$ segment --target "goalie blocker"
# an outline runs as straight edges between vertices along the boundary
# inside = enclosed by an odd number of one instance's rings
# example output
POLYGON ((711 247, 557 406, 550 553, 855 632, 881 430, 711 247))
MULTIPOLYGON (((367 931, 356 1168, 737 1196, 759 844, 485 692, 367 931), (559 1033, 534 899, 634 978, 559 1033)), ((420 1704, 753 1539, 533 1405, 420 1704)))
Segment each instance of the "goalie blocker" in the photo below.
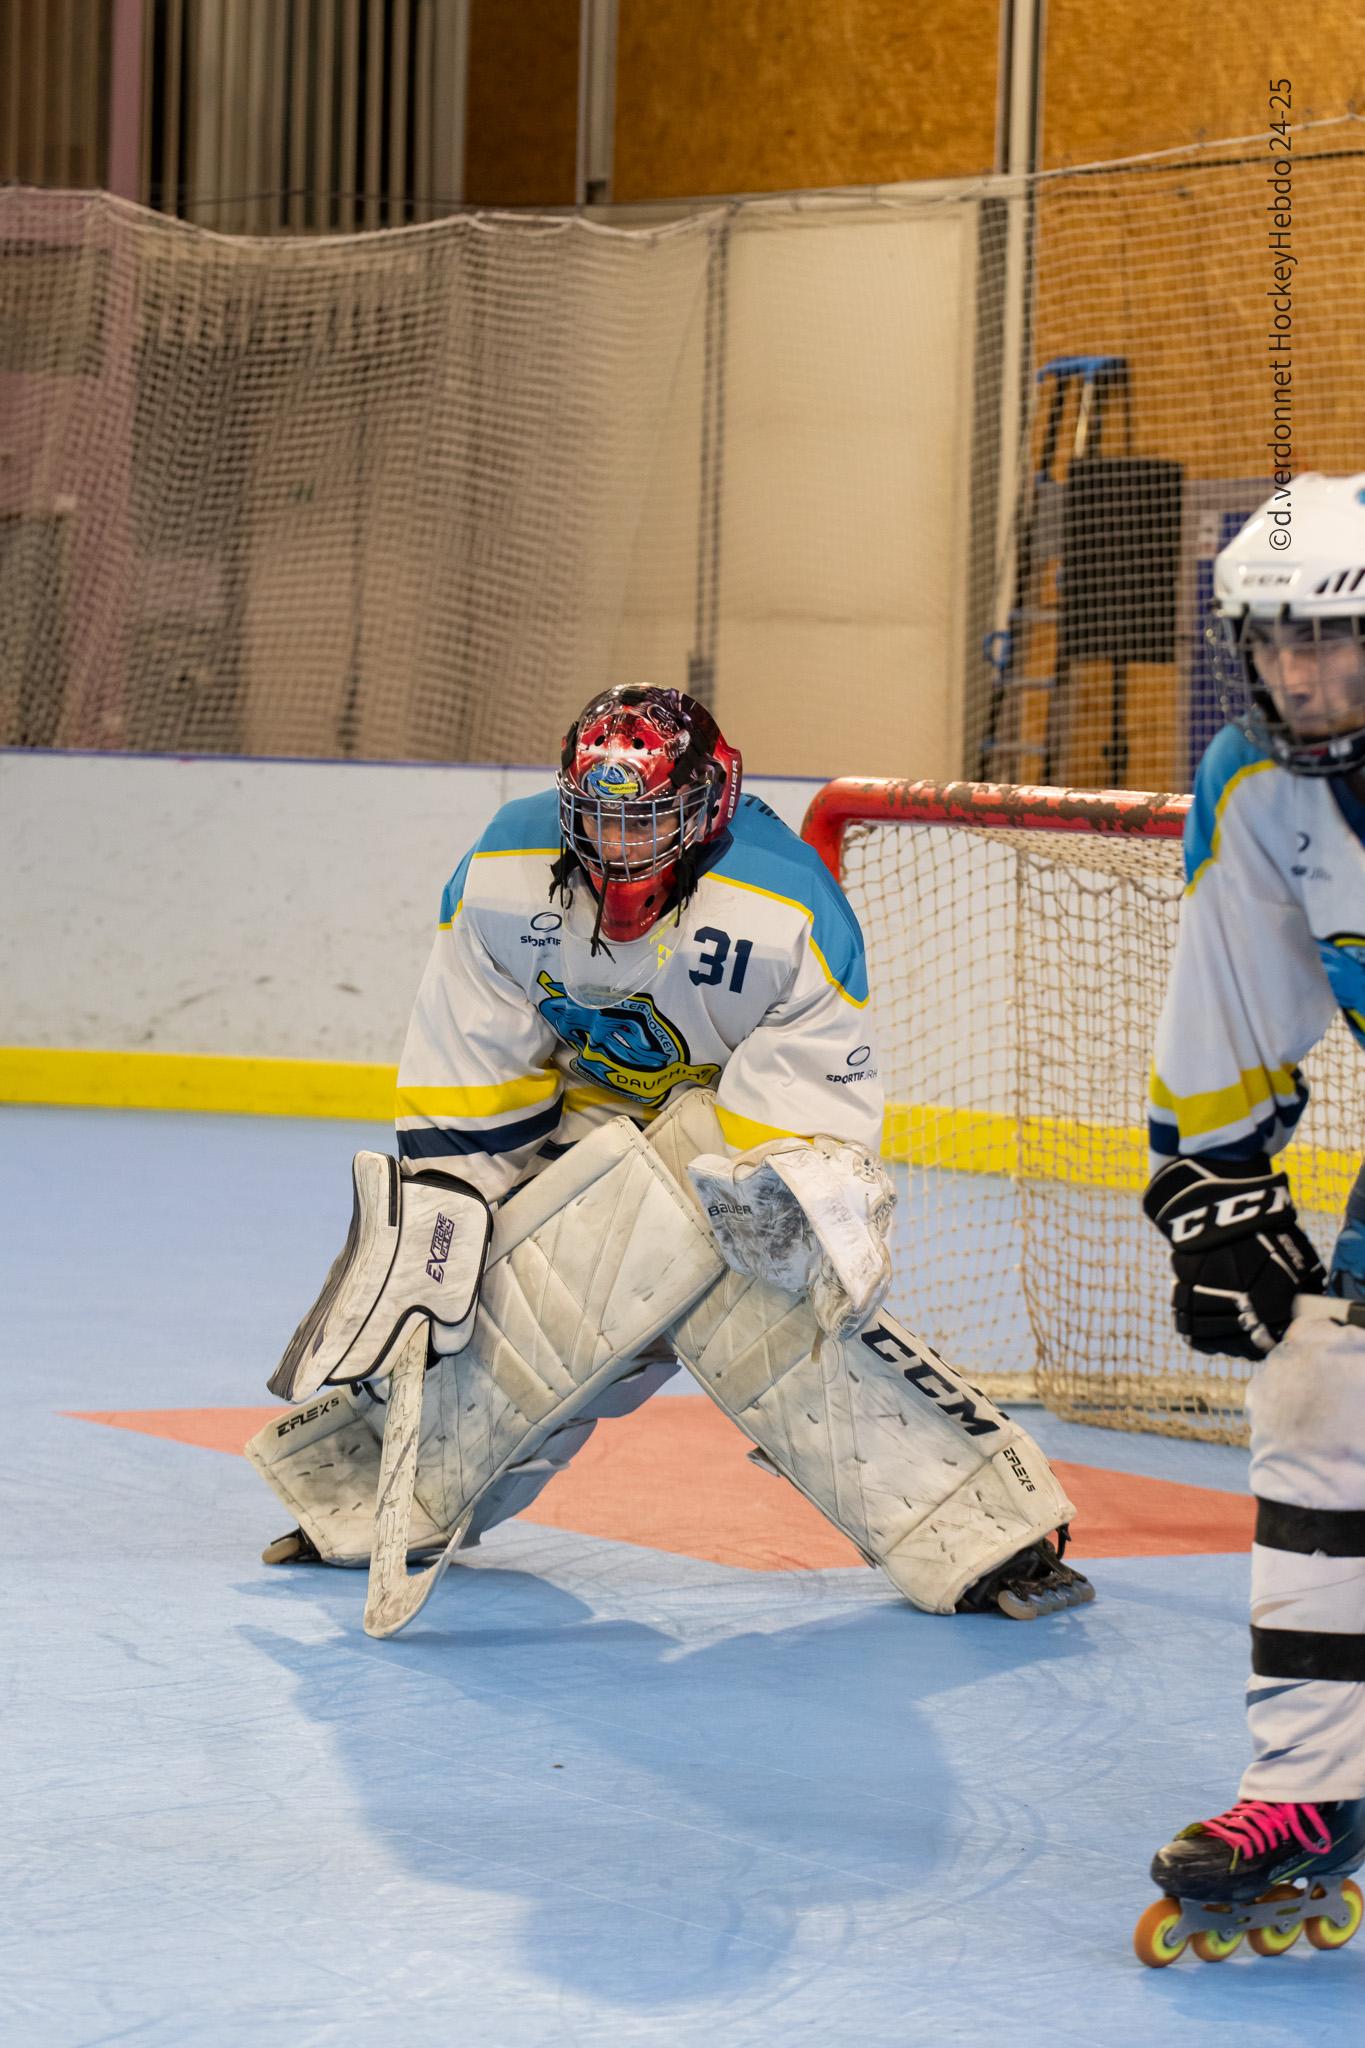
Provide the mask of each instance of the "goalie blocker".
MULTIPOLYGON (((826 1337, 806 1300, 723 1266, 686 1175, 693 1158, 723 1149, 710 1097, 694 1090, 658 1119, 646 1141, 626 1118, 604 1125, 503 1204, 470 1340, 458 1356, 438 1357, 426 1378, 421 1427, 410 1429, 416 1503, 407 1551, 448 1553, 527 1504, 602 1414, 625 1412, 659 1382, 641 1366, 659 1336, 756 1447, 762 1462, 784 1475, 916 1606, 931 1612, 990 1605, 1023 1619, 1093 1598, 1088 1582, 1062 1564, 1047 1538, 1075 1512, 1035 1442, 910 1331, 880 1312, 849 1337, 826 1337)), ((382 1407, 364 1388, 263 1429, 248 1448, 254 1464, 296 1515, 314 1551, 330 1562, 361 1564, 370 1553, 379 1473, 382 1407)), ((388 1634, 412 1617, 435 1576, 403 1586, 371 1605, 388 1634)))

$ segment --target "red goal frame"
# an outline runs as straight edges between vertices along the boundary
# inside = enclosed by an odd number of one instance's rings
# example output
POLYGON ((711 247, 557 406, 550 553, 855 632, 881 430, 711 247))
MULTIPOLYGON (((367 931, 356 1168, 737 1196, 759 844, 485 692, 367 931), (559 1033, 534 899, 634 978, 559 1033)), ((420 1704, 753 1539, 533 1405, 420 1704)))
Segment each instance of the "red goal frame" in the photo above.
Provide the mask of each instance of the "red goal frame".
POLYGON ((801 837, 816 850, 837 881, 842 879, 842 852, 846 830, 856 824, 934 824, 1077 833, 1091 832, 1118 838, 1180 839, 1192 800, 1191 795, 1113 790, 1092 791, 1033 786, 879 778, 841 778, 828 782, 813 797, 803 821, 801 837))

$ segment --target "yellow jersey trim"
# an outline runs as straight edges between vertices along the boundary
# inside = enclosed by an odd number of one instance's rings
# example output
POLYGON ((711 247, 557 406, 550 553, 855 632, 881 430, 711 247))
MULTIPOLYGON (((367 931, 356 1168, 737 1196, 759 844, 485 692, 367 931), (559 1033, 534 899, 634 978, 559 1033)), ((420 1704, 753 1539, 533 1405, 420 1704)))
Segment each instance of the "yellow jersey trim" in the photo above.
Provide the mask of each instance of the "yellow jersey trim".
POLYGON ((399 1117, 416 1116, 435 1122, 450 1119, 483 1120, 551 1101, 558 1094, 562 1079, 557 1071, 543 1070, 506 1083, 475 1086, 444 1085, 411 1087, 398 1091, 396 1113, 399 1117))
POLYGON ((1260 1067, 1242 1070, 1237 1082, 1218 1089, 1177 1097, 1154 1071, 1149 1088, 1152 1106, 1168 1111, 1175 1117, 1181 1140, 1213 1134, 1249 1117, 1252 1111, 1273 1099, 1290 1105, 1298 1101, 1298 1089, 1292 1072, 1282 1066, 1268 1071, 1260 1067))
POLYGON ((853 996, 832 971, 813 937, 814 914, 807 905, 774 891, 721 874, 714 873, 708 878, 720 884, 753 893, 780 903, 799 912, 812 927, 807 941, 826 979, 851 1006, 861 1009, 868 1006, 870 997, 860 999, 853 996))
POLYGON ((1185 894, 1192 894, 1205 873, 1218 860, 1224 810, 1233 792, 1247 778, 1273 768, 1276 764, 1272 760, 1266 759, 1245 764, 1233 774, 1219 796, 1215 806, 1215 822, 1210 844, 1210 852, 1200 864, 1186 886, 1185 894))
POLYGON ((559 857, 560 847, 551 847, 505 848, 477 850, 470 855, 471 861, 496 858, 519 858, 559 857))
POLYGON ((770 1140, 802 1137, 806 1135, 744 1117, 716 1103, 716 1112, 725 1140, 745 1152, 770 1140))

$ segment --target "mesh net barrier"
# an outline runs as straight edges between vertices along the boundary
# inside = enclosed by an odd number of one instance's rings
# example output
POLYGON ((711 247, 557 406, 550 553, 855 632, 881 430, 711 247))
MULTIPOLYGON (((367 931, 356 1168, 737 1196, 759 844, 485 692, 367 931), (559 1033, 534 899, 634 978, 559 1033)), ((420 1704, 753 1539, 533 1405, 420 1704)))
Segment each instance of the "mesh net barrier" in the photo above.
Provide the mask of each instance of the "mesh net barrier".
POLYGON ((0 190, 0 365, 8 429, 0 482, 0 744, 526 762, 552 759, 568 717, 602 681, 638 677, 694 687, 765 773, 972 775, 1016 782, 1184 789, 1220 718, 1203 639, 1214 555, 1271 488, 1274 467, 1355 469, 1365 448, 1365 396, 1354 370, 1365 283, 1342 255, 1365 197, 1358 119, 1295 130, 1285 206, 1270 134, 1038 178, 707 204, 659 221, 477 213, 358 235, 223 236, 96 195, 0 190), (834 693, 848 712, 836 741, 828 710, 834 693))
POLYGON ((1203 639, 1215 553, 1276 487, 1275 471, 1355 472, 1365 461, 1365 398, 1354 370, 1365 279, 1340 259, 1341 235, 1365 197, 1358 117, 1276 132, 1267 95, 1265 132, 1078 172, 1042 175, 1032 189, 1026 376, 1029 390, 1011 528, 995 563, 996 670, 985 662, 968 671, 968 728, 979 722, 984 748, 963 772, 1017 783, 1188 790, 1197 758, 1221 721, 1203 639))
POLYGON ((4 554, 0 695, 5 740, 28 744, 169 751, 478 759, 548 759, 589 678, 605 670, 665 413, 705 280, 712 228, 705 219, 626 238, 565 220, 510 227, 468 216, 388 236, 233 242, 95 196, 11 194, 1 198, 4 360, 24 503, 4 554))
MULTIPOLYGON (((1172 1331, 1167 1248, 1140 1211, 1147 1175, 1145 1084, 1173 947, 1182 881, 1178 839, 901 820, 853 824, 844 835, 843 878, 867 939, 874 1011, 888 1100, 885 1148, 899 1180, 893 1307, 961 1369, 1004 1395, 1034 1393, 1065 1418, 1219 1441, 1245 1442, 1243 1361, 1196 1357, 1172 1331)), ((1328 1257, 1359 1155, 1344 1151, 1365 1124, 1365 1072, 1345 1026, 1337 1023, 1303 1067, 1313 1093, 1286 1161, 1305 1225, 1328 1257)), ((1086 800, 1067 793, 1070 816, 1086 800)))
POLYGON ((910 737, 911 711, 897 712, 917 649, 946 749, 952 696, 940 686, 967 507, 924 536, 924 577, 904 576, 904 535, 917 488, 947 494, 970 401, 970 374, 954 348, 975 271, 973 201, 717 205, 653 225, 618 226, 579 216, 463 214, 390 232, 324 237, 224 237, 99 195, 0 190, 0 367, 8 425, 0 502, 0 744, 153 751, 534 762, 553 760, 568 721, 604 683, 644 678, 713 696, 718 644, 724 639, 719 707, 768 773, 829 772, 831 675, 887 698, 898 759, 910 737), (948 365, 936 408, 924 407, 910 338, 948 365), (934 305, 922 306, 925 268, 940 284, 934 305))

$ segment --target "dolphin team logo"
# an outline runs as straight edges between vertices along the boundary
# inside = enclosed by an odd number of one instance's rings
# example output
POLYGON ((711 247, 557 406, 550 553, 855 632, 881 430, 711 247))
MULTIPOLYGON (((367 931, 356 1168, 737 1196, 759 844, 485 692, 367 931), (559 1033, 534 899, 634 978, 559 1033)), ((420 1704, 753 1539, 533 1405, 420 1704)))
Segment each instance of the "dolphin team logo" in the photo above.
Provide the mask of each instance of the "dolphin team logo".
POLYGON ((658 1107, 679 1083, 709 1088, 722 1071, 716 1063, 691 1064, 688 1046, 679 1030, 661 1015, 649 995, 628 996, 602 1011, 574 1003, 561 984, 542 971, 536 983, 544 993, 537 1006, 557 1035, 575 1050, 574 1070, 588 1080, 616 1091, 642 1107, 658 1107))
POLYGON ((1365 1043, 1365 933, 1339 932, 1317 942, 1320 955, 1335 997, 1356 1037, 1365 1043))
POLYGON ((614 758, 609 758, 593 765, 583 777, 582 786, 584 793, 602 800, 618 802, 641 798, 645 794, 643 781, 637 769, 627 762, 614 758))

